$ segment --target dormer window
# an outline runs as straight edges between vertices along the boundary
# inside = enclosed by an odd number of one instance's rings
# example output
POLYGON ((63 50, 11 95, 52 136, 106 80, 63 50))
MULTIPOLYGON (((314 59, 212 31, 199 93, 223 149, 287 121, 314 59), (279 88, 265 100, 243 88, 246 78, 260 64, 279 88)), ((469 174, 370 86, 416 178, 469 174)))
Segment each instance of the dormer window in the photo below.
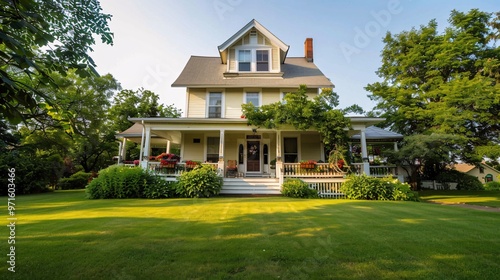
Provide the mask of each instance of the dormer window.
POLYGON ((256 53, 256 59, 257 67, 257 71, 269 71, 269 51, 267 50, 257 50, 256 53))
POLYGON ((269 49, 259 49, 243 50, 239 49, 238 52, 238 72, 270 72, 270 57, 269 53, 270 53, 269 49))
POLYGON ((239 66, 239 71, 251 71, 251 63, 252 59, 251 52, 250 50, 239 50, 238 56, 239 66))

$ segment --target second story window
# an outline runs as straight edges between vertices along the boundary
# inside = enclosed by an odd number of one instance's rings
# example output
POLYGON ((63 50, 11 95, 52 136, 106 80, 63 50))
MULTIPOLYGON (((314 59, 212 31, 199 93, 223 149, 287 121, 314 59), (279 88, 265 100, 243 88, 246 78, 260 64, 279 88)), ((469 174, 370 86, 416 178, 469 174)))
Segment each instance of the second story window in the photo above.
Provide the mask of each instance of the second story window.
POLYGON ((247 92, 246 95, 246 103, 252 103, 254 106, 259 107, 260 105, 259 97, 259 93, 251 93, 247 92))
POLYGON ((221 118, 222 116, 222 93, 216 92, 218 93, 211 92, 210 94, 209 92, 208 112, 208 118, 221 118))
POLYGON ((257 71, 269 71, 269 54, 268 50, 257 50, 256 53, 256 57, 257 71))
POLYGON ((249 50, 239 50, 238 55, 238 61, 239 71, 251 71, 251 60, 252 62, 251 51, 249 50))

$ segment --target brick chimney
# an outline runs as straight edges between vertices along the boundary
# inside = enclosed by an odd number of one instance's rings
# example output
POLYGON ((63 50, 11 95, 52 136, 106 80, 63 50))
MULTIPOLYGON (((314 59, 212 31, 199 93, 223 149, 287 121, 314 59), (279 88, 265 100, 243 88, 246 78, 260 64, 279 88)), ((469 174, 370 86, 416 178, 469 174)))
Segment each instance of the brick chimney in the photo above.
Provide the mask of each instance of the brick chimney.
POLYGON ((305 53, 304 52, 305 57, 308 62, 313 62, 313 39, 311 38, 306 38, 304 45, 304 49, 305 53))

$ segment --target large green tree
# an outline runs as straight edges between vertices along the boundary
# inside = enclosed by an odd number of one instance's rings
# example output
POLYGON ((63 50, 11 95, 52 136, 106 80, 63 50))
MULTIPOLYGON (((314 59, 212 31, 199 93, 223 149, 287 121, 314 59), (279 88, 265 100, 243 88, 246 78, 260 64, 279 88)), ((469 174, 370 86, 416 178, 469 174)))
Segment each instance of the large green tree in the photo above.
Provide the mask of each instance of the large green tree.
POLYGON ((33 118, 26 121, 25 129, 23 129, 23 145, 35 146, 42 151, 58 154, 63 158, 69 157, 87 172, 96 171, 106 166, 116 152, 117 146, 114 136, 115 132, 111 128, 108 119, 112 96, 120 87, 117 81, 109 74, 98 77, 94 76, 82 78, 71 70, 66 76, 56 75, 51 76, 60 86, 55 92, 47 92, 48 96, 58 101, 59 106, 66 114, 66 120, 55 119, 48 116, 41 118, 33 118))
POLYGON ((352 106, 345 110, 335 109, 339 104, 338 95, 330 89, 323 89, 321 93, 312 99, 307 96, 307 86, 301 85, 296 92, 286 93, 283 102, 277 102, 257 107, 250 103, 242 105, 243 112, 248 121, 249 125, 267 128, 280 128, 290 126, 300 130, 314 129, 319 132, 327 150, 342 149, 346 142, 347 137, 346 128, 350 127, 350 120, 343 115, 348 111, 354 111, 359 112, 360 106, 352 106))
POLYGON ((433 20, 426 25, 396 34, 387 33, 384 39, 385 46, 382 52, 382 65, 376 73, 384 80, 370 84, 365 88, 371 93, 370 98, 378 103, 374 113, 387 119, 385 125, 396 131, 406 135, 439 133, 460 135, 467 138, 467 145, 459 151, 462 159, 469 162, 477 162, 486 152, 498 155, 500 126, 500 49, 497 45, 498 41, 500 13, 492 14, 473 9, 466 13, 452 10, 449 20, 449 25, 443 32, 439 32, 437 23, 433 20))
POLYGON ((83 77, 96 74, 94 62, 88 53, 92 50, 91 46, 95 43, 95 36, 100 37, 103 43, 112 44, 112 34, 107 26, 111 16, 103 13, 98 0, 4 0, 0 6, 0 114, 8 120, 15 123, 42 114, 44 107, 40 108, 40 104, 48 104, 57 108, 55 100, 40 89, 50 85, 55 90, 58 85, 50 76, 55 72, 65 75, 69 69, 76 69, 76 73, 83 77))
POLYGON ((127 89, 122 90, 115 95, 113 99, 113 104, 110 110, 110 118, 114 131, 124 131, 133 124, 127 118, 140 117, 166 117, 175 118, 180 117, 182 113, 181 110, 172 105, 159 104, 159 96, 150 90, 145 90, 141 88, 135 91, 127 89))

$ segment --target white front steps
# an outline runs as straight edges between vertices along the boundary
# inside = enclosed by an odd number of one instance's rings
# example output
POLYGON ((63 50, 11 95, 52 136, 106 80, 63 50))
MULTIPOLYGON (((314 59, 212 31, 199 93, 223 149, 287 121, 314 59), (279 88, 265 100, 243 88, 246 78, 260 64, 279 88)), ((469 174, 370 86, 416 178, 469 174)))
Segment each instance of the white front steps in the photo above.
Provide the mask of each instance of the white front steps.
POLYGON ((274 178, 245 178, 224 178, 224 182, 220 194, 270 194, 277 195, 281 194, 280 189, 279 180, 274 178))

